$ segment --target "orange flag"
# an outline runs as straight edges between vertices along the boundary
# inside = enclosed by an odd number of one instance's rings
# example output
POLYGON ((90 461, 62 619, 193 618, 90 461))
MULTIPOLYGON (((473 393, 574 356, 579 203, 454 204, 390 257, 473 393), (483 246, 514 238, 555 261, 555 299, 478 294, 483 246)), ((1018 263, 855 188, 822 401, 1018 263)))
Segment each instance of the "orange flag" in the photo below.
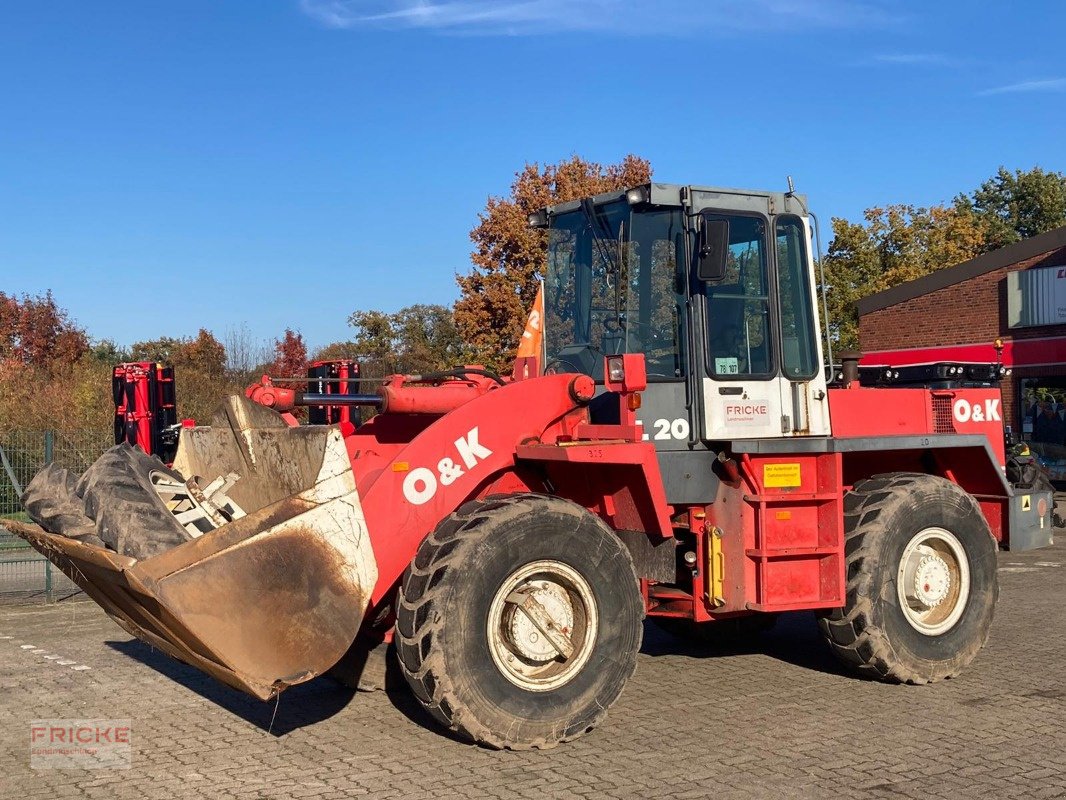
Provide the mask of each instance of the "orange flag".
POLYGON ((517 357, 542 357, 544 308, 543 283, 541 283, 536 296, 518 347, 517 357))

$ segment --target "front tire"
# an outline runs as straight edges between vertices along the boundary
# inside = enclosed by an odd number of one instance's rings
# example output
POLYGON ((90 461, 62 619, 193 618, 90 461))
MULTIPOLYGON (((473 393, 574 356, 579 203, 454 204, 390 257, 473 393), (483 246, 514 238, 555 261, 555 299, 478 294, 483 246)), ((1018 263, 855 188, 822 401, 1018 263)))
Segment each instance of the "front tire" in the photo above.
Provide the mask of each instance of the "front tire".
POLYGON ((641 641, 643 606, 631 557, 616 535, 598 518, 576 504, 557 498, 529 494, 493 497, 469 503, 443 521, 423 543, 404 576, 397 615, 396 636, 398 658, 412 690, 434 718, 467 739, 497 749, 549 748, 580 736, 601 722, 633 672, 641 641))
POLYGON ((820 618, 819 626, 835 655, 848 667, 865 676, 898 683, 922 684, 956 676, 971 662, 987 641, 998 594, 995 541, 976 501, 954 483, 933 475, 892 473, 857 482, 845 498, 846 605, 820 618))

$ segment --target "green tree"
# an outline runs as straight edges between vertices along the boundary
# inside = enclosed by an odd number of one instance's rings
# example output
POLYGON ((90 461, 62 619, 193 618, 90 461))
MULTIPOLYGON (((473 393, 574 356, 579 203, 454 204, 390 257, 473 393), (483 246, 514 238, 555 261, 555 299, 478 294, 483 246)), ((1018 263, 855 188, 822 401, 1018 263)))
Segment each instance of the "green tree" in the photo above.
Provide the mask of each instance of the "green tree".
POLYGON ((984 182, 969 195, 959 195, 955 201, 956 209, 975 213, 985 229, 984 251, 990 251, 1062 226, 1066 224, 1066 174, 1046 171, 1037 166, 1027 171, 1017 170, 1012 172, 1001 166, 996 174, 984 182))
POLYGON ((378 378, 395 373, 421 373, 459 365, 463 362, 464 350, 450 309, 441 305, 416 304, 390 314, 376 310, 356 311, 349 317, 349 324, 356 330, 352 342, 340 342, 329 345, 316 353, 316 358, 351 358, 360 362, 362 374, 372 378, 378 378))
POLYGON ((529 214, 550 205, 647 183, 652 173, 649 161, 629 154, 619 164, 603 165, 574 156, 556 165, 528 164, 516 174, 509 197, 491 197, 470 235, 475 247, 472 257, 473 269, 468 275, 456 277, 462 295, 454 308, 456 329, 476 362, 505 371, 512 360, 537 288, 537 273, 542 269, 546 256, 546 231, 529 229, 527 222, 529 214))
POLYGON ((108 339, 103 339, 92 343, 87 355, 92 362, 113 367, 118 364, 131 360, 129 350, 108 339))
POLYGON ((832 218, 833 238, 823 262, 833 349, 854 349, 859 347, 856 301, 864 297, 973 257, 981 252, 985 241, 984 227, 977 214, 968 208, 937 206, 926 209, 906 204, 866 209, 863 223, 853 223, 840 218, 832 218))

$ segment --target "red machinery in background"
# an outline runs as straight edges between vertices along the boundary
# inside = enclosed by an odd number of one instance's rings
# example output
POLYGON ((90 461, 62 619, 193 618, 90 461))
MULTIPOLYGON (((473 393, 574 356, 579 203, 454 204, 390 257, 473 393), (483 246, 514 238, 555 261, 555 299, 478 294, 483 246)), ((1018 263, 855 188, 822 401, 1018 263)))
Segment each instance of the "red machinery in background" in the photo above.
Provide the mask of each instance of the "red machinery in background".
POLYGON ((113 370, 112 385, 115 406, 114 431, 116 444, 127 443, 140 446, 146 453, 159 456, 165 462, 172 462, 178 439, 178 425, 173 367, 156 362, 130 362, 117 365, 113 370))
MULTIPOLYGON (((320 360, 311 362, 307 372, 307 392, 317 394, 353 395, 358 393, 360 372, 359 364, 351 360, 320 360)), ((355 421, 352 420, 352 407, 348 405, 321 405, 308 407, 308 423, 313 424, 328 424, 351 423, 355 425, 359 424, 358 408, 355 412, 355 421)))
MULTIPOLYGON (((126 362, 114 367, 112 383, 115 407, 114 430, 116 444, 126 443, 139 446, 148 454, 158 456, 166 463, 171 463, 176 452, 181 424, 177 415, 174 367, 153 362, 126 362)), ((358 394, 360 369, 354 360, 321 360, 312 362, 308 367, 306 394, 327 399, 329 395, 346 396, 358 394)), ((308 423, 313 424, 337 424, 357 426, 359 422, 358 409, 353 413, 352 405, 325 404, 308 406, 308 423)))

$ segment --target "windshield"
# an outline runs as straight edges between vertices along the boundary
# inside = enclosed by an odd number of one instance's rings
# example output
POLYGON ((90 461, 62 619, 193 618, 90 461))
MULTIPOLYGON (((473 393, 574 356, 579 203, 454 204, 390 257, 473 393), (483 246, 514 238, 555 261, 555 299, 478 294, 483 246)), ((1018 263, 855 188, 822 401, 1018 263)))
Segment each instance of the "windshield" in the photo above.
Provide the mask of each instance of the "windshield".
POLYGON ((683 377, 684 282, 683 271, 684 233, 680 209, 634 209, 622 201, 579 209, 552 217, 546 270, 545 328, 548 369, 560 372, 581 372, 601 379, 603 356, 622 353, 644 353, 649 380, 667 380, 683 377))

